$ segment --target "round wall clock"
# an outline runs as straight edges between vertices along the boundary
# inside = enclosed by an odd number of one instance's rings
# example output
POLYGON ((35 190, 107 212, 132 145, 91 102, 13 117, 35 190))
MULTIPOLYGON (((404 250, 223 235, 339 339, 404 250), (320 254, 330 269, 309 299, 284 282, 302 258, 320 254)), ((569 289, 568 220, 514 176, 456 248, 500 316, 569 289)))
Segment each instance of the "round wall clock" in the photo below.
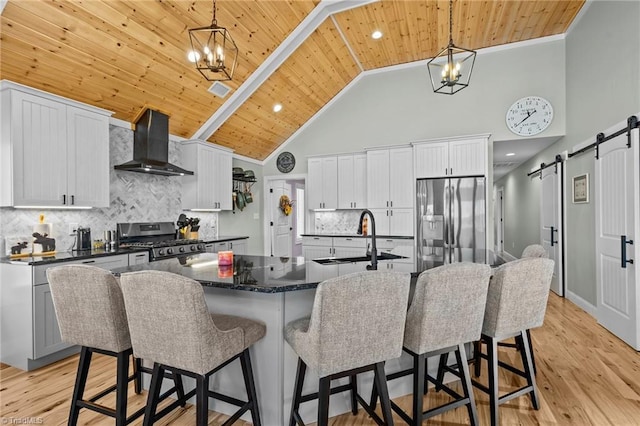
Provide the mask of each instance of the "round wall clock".
POLYGON ((283 173, 288 173, 292 171, 295 166, 295 158, 293 154, 289 152, 283 152, 278 155, 276 163, 278 170, 283 173))
POLYGON ((553 118, 553 109, 549 101, 543 98, 536 96, 528 96, 516 101, 508 110, 506 114, 506 126, 514 133, 521 136, 532 136, 541 133, 550 125, 553 118))

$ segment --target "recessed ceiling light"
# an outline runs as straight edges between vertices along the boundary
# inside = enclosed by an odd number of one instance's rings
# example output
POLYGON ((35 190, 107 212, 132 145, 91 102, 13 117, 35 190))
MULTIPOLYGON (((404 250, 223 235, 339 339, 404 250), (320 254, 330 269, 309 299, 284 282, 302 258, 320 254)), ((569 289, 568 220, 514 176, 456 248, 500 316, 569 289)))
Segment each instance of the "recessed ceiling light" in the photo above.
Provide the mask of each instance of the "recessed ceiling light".
POLYGON ((371 37, 376 40, 381 38, 383 35, 382 31, 376 30, 372 32, 371 37))
POLYGON ((508 157, 517 155, 515 153, 511 152, 512 153, 507 153, 506 156, 508 157))
POLYGON ((278 103, 273 106, 273 111, 276 112, 276 113, 281 111, 282 109, 282 105, 278 103))

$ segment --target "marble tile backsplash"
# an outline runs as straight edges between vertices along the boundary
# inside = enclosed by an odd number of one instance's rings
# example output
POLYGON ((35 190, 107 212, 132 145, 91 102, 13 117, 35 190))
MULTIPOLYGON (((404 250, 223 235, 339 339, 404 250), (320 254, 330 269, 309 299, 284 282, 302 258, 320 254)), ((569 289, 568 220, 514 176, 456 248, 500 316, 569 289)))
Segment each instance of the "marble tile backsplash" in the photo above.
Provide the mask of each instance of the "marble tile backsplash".
POLYGON ((361 211, 359 210, 338 210, 340 211, 322 212, 314 212, 314 218, 313 222, 314 226, 314 233, 319 234, 345 234, 352 235, 356 234, 359 222, 361 211))
MULTIPOLYGON (((45 223, 52 223, 52 237, 56 239, 56 250, 63 251, 71 249, 75 237, 68 235, 68 225, 72 223, 91 228, 93 239, 103 239, 103 230, 115 230, 117 222, 176 221, 181 212, 181 178, 120 171, 113 170, 113 166, 131 160, 133 156, 133 130, 110 125, 110 206, 106 208, 96 208, 89 210, 54 210, 0 208, 0 238, 25 238, 31 242, 32 227, 38 222, 39 214, 45 214, 45 223)), ((218 213, 184 212, 189 217, 199 216, 201 225, 199 235, 203 239, 215 237, 218 224, 218 213)), ((169 141, 169 162, 180 164, 180 146, 178 142, 169 141)))

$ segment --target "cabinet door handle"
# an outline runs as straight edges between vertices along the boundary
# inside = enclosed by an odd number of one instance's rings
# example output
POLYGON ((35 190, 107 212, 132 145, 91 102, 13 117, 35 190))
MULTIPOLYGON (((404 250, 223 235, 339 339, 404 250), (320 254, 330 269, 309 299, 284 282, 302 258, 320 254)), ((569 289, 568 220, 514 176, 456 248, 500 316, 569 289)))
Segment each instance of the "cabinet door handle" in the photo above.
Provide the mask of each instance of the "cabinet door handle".
POLYGON ((393 207, 393 201, 390 201, 390 207, 393 207))
POLYGON ((312 238, 315 240, 319 240, 321 238, 317 237, 312 238))
POLYGON ((355 201, 353 204, 354 208, 358 207, 357 206, 355 201))
POLYGON ((389 210, 387 210, 386 213, 387 216, 389 216, 389 210))
POLYGON ((626 235, 621 235, 621 266, 622 268, 626 268, 626 264, 629 263, 633 264, 635 260, 631 259, 627 259, 626 249, 626 245, 629 244, 629 245, 633 245, 633 240, 628 240, 626 239, 626 235))
POLYGON ((549 245, 553 247, 557 242, 558 241, 554 241, 554 232, 557 232, 557 228, 556 230, 552 225, 550 228, 551 240, 549 245))
POLYGON ((74 205, 75 203, 75 196, 73 195, 71 195, 71 205, 74 205))
POLYGON ((386 207, 389 207, 389 201, 386 202, 386 207))
POLYGON ((66 194, 63 194, 63 205, 66 205, 66 194))
POLYGON ((448 168, 445 168, 445 175, 448 175, 448 168))
POLYGON ((391 210, 390 213, 391 216, 393 216, 393 210, 391 210))
POLYGON ((86 260, 88 261, 83 261, 82 264, 96 263, 95 262, 95 260, 86 260))
POLYGON ((139 258, 144 257, 147 255, 145 254, 137 254, 139 255, 135 255, 135 257, 139 258))

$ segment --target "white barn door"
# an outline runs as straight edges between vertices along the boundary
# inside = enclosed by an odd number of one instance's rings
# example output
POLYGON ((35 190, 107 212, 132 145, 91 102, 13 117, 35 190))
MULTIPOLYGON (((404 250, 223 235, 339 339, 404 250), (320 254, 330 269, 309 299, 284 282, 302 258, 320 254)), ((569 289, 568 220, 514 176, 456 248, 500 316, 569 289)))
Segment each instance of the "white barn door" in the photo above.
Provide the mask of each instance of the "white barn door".
POLYGON ((597 316, 598 322, 635 349, 640 351, 640 288, 637 270, 639 260, 640 214, 640 164, 639 131, 636 127, 632 132, 631 148, 627 146, 628 139, 626 133, 604 143, 599 146, 599 158, 596 162, 595 196, 596 200, 596 257, 597 279, 597 316))
POLYGON ((562 163, 556 163, 557 167, 549 167, 541 171, 541 193, 540 204, 541 208, 540 215, 541 222, 540 235, 541 244, 555 263, 553 276, 551 286, 551 290, 560 296, 564 296, 563 285, 563 263, 562 234, 563 236, 561 210, 562 204, 561 190, 560 185, 562 184, 560 173, 562 163))

